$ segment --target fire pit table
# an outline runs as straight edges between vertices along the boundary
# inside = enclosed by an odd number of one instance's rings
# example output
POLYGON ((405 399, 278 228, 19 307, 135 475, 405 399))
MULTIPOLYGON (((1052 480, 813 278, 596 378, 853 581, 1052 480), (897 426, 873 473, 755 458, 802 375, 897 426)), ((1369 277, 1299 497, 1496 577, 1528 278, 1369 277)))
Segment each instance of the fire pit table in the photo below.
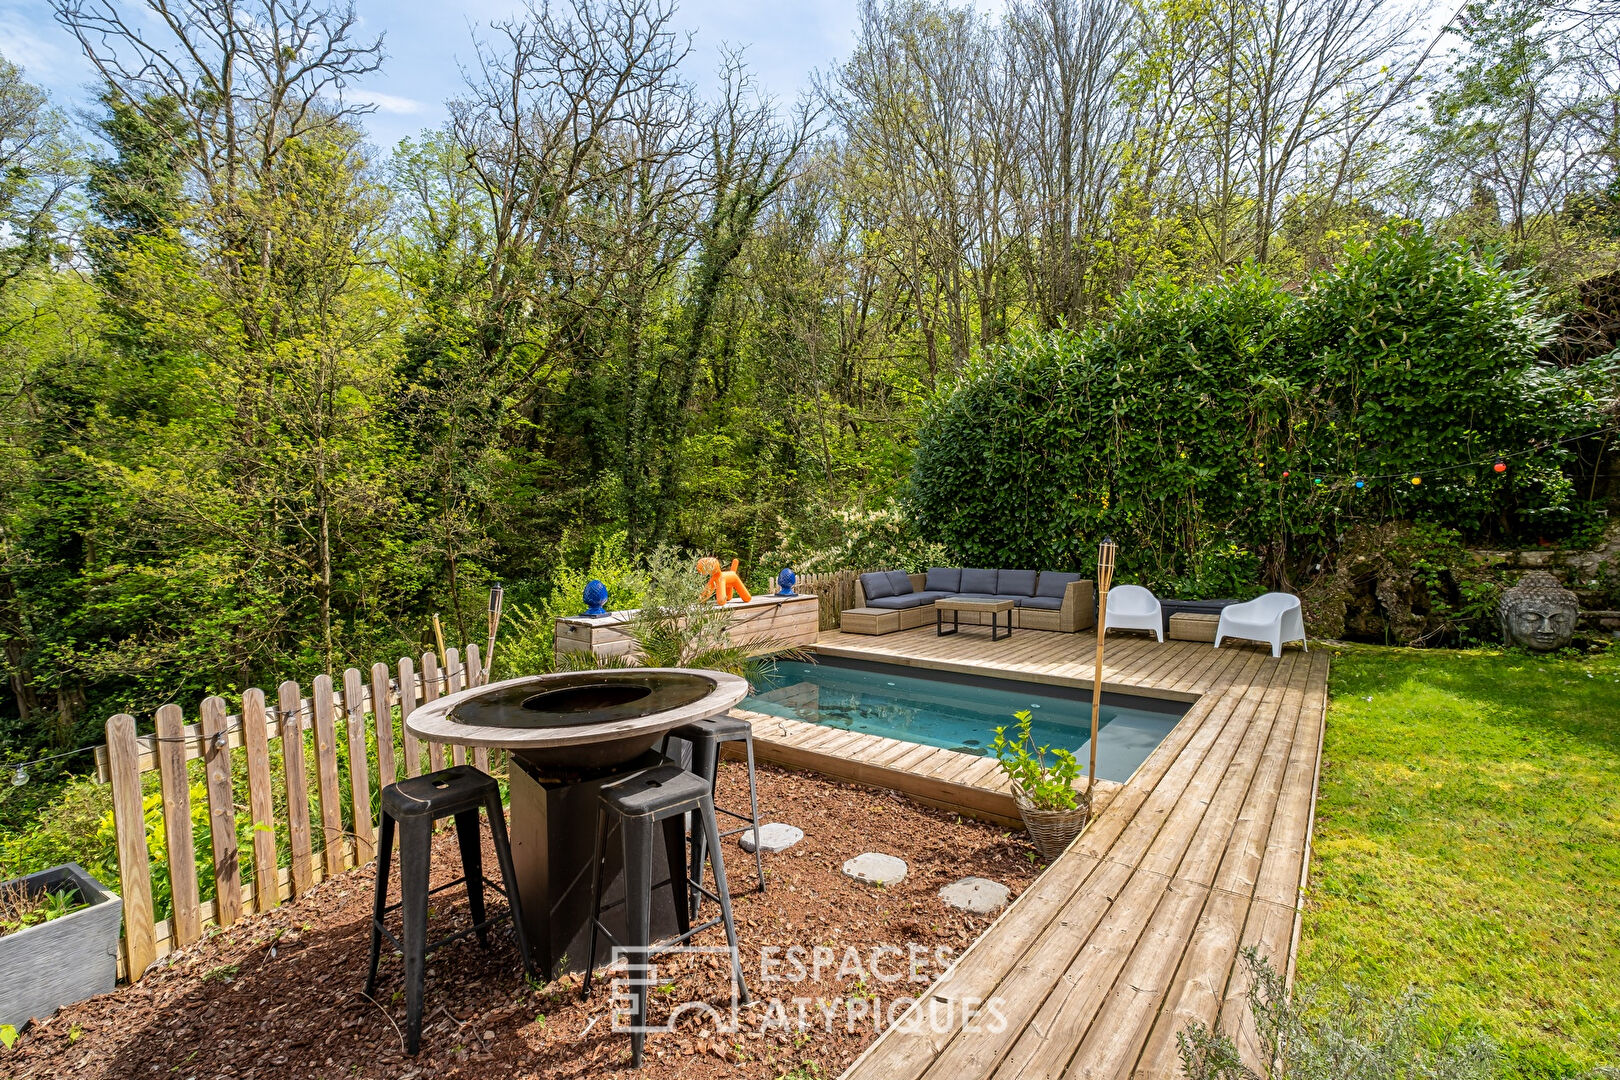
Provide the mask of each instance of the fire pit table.
MULTIPOLYGON (((591 910, 591 876, 598 791, 608 779, 659 759, 654 745, 676 726, 724 713, 749 693, 746 679, 711 670, 634 668, 575 672, 519 678, 462 691, 420 707, 407 718, 404 726, 419 739, 509 751, 510 836, 528 940, 536 962, 552 978, 583 968, 588 951, 591 910)), ((675 933, 675 915, 666 890, 655 890, 651 929, 653 941, 675 933)), ((604 904, 623 897, 623 868, 611 854, 604 875, 604 904)), ((669 874, 661 847, 655 851, 652 881, 660 881, 669 874)), ((623 906, 607 912, 604 922, 623 921, 623 906)))

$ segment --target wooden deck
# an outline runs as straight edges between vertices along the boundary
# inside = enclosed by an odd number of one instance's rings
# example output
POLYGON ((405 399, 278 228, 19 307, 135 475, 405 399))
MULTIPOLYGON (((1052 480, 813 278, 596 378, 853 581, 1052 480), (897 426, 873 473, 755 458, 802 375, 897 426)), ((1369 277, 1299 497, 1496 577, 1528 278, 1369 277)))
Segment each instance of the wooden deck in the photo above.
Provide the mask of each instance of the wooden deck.
MULTIPOLYGON (((1253 1068, 1259 1044, 1248 1014, 1241 948, 1253 943, 1280 968, 1291 969, 1306 869, 1325 711, 1328 657, 1289 649, 1277 660, 1259 646, 1166 642, 1124 635, 1109 642, 1103 679, 1109 688, 1197 699, 1189 712, 1131 779, 1120 787, 1075 844, 1046 871, 920 1000, 913 1013, 881 1036, 844 1074, 844 1080, 967 1080, 1042 1077, 1173 1077, 1179 1075, 1175 1035, 1191 1021, 1222 1022, 1253 1068), (981 1003, 989 1001, 1006 1022, 998 1027, 981 1003), (964 1027, 964 1012, 977 1008, 980 1015, 964 1027)), ((870 659, 1062 683, 1089 681, 1095 640, 1092 635, 1022 632, 992 644, 985 629, 940 639, 930 627, 879 637, 826 634, 817 650, 870 659)), ((868 748, 845 733, 800 748, 858 761, 868 748)), ((954 779, 982 782, 987 768, 969 757, 954 779)), ((905 756, 871 764, 903 772, 905 756)))

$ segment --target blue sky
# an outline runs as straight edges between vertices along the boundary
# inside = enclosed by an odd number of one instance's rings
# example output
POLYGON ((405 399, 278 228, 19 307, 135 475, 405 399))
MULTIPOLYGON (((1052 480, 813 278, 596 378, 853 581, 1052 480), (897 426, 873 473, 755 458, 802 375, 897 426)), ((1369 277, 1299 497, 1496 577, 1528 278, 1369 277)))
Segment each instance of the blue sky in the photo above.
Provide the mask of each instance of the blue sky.
MULTIPOLYGON (((356 0, 356 7, 370 33, 385 33, 388 59, 383 71, 352 91, 355 98, 374 100, 379 109, 365 121, 375 143, 384 148, 444 119, 444 100, 457 94, 462 85, 459 66, 472 60, 472 31, 522 9, 515 0, 469 0, 453 6, 422 0, 356 0)), ((814 71, 832 66, 850 50, 857 23, 857 0, 783 0, 682 0, 675 20, 679 28, 695 35, 686 74, 701 86, 709 84, 724 45, 742 46, 765 91, 787 101, 809 86, 814 71)), ((85 104, 91 73, 72 37, 55 22, 46 0, 0 0, 0 54, 25 68, 30 79, 46 88, 58 104, 70 109, 85 104)))

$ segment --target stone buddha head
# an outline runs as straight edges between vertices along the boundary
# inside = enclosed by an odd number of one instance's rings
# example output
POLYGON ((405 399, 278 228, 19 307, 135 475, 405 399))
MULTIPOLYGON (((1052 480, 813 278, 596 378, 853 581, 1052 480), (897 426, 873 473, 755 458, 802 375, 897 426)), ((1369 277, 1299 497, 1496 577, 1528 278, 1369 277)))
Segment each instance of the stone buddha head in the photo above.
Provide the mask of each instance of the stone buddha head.
POLYGON ((1503 593, 1499 602, 1498 613, 1504 637, 1508 643, 1534 652, 1548 652, 1567 646, 1573 638, 1579 609, 1575 594, 1561 585, 1553 575, 1544 571, 1530 571, 1514 586, 1503 593))

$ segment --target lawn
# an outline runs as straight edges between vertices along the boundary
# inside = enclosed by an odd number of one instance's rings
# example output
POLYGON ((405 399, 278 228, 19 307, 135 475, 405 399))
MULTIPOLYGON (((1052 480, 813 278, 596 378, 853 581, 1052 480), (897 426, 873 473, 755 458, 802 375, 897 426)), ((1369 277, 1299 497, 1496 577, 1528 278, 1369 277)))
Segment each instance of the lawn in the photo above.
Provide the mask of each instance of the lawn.
POLYGON ((1485 651, 1454 652, 1348 648, 1334 662, 1307 914, 1299 954, 1300 978, 1326 982, 1348 981, 1381 998, 1413 987, 1425 993, 1441 1032, 1482 1032, 1502 1046, 1512 1077, 1556 1077, 1582 1074, 1598 1064, 1620 1064, 1620 649, 1601 656, 1539 658, 1485 651))

